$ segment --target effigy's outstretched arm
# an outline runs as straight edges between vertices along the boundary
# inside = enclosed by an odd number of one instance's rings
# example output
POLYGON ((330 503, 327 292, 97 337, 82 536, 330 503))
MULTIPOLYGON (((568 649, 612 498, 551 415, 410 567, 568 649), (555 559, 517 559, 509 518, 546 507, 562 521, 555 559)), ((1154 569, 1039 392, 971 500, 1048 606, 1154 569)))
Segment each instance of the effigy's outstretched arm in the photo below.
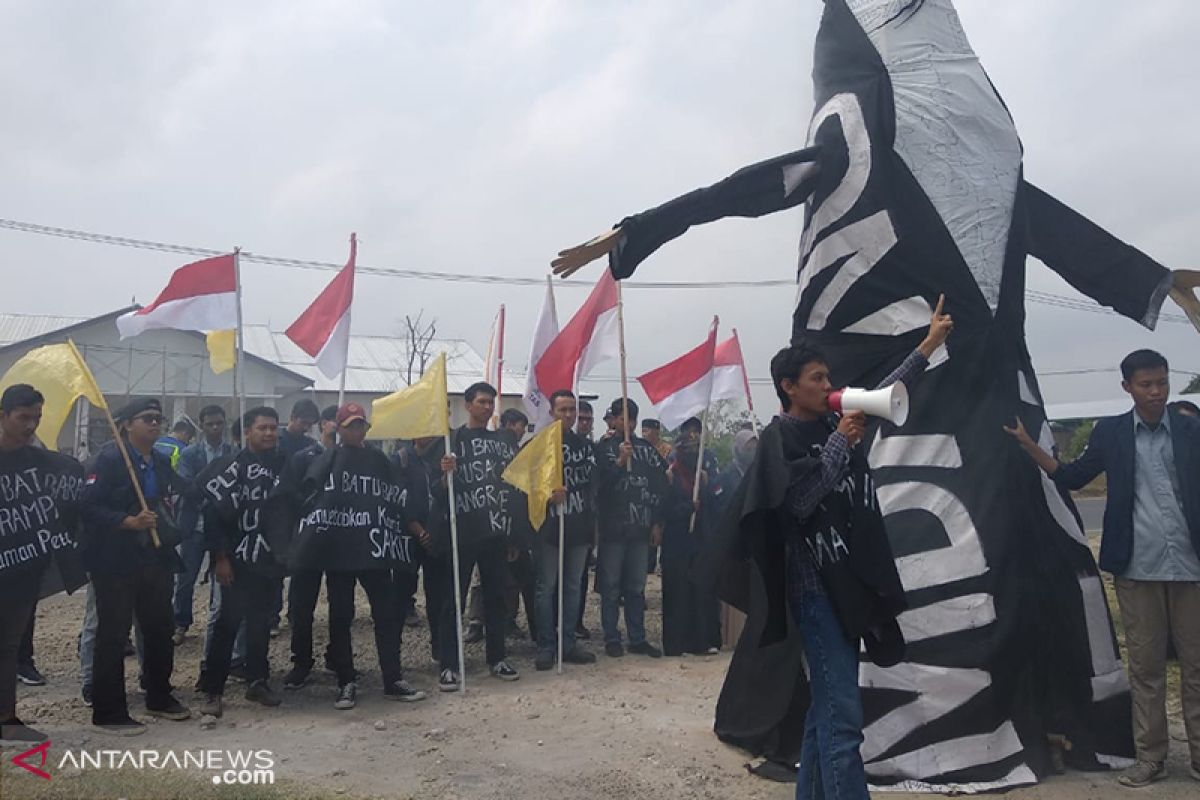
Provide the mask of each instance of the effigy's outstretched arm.
POLYGON ((1176 274, 1130 245, 1120 240, 1085 217, 1026 181, 1022 187, 1029 238, 1027 244, 1029 253, 1042 261, 1080 292, 1151 329, 1156 326, 1163 301, 1175 286, 1176 274))
POLYGON ((608 254, 610 268, 617 279, 628 278, 642 261, 664 244, 680 236, 693 226, 728 217, 756 217, 794 207, 804 202, 814 189, 818 172, 817 158, 820 147, 811 147, 743 168, 712 186, 695 190, 657 207, 626 218, 608 231, 584 244, 561 251, 551 265, 555 273, 565 278, 596 258, 608 254))

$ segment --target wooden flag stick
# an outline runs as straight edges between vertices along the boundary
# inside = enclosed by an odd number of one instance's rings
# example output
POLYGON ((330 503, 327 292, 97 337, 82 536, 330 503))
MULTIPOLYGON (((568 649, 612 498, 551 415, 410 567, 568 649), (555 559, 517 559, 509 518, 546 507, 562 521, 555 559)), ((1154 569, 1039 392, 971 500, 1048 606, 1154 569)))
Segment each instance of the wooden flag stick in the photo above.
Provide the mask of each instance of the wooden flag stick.
MULTIPOLYGON (((142 511, 150 511, 139 480, 118 427, 106 401, 98 405, 103 411, 111 429, 116 444, 123 458, 127 471, 132 483, 142 511)), ((94 396, 103 400, 104 397, 73 340, 68 339, 68 343, 78 362, 82 372, 93 391, 94 396)), ((151 527, 150 532, 153 545, 156 549, 161 547, 161 542, 156 529, 151 527)))
MULTIPOLYGON (((622 410, 624 433, 624 443, 631 444, 631 436, 628 409, 628 392, 626 358, 625 335, 621 281, 616 281, 617 297, 618 338, 619 344, 620 379, 622 398, 622 410)), ((632 457, 627 464, 627 470, 632 472, 633 468, 632 457)))
MULTIPOLYGON (((465 655, 462 618, 462 591, 460 585, 460 566, 456 509, 454 493, 454 472, 445 473, 446 478, 449 504, 453 579, 452 584, 454 593, 457 645, 459 668, 459 685, 462 692, 466 692, 465 667, 465 655)), ((452 446, 449 430, 444 437, 446 455, 450 455, 452 446)))
MULTIPOLYGON (((150 511, 137 474, 135 470, 119 429, 106 403, 102 408, 113 433, 116 444, 122 456, 142 511, 150 511)), ((162 547, 156 528, 152 527, 150 533, 153 545, 156 549, 162 547)))
POLYGON ((706 439, 708 434, 707 421, 710 410, 706 409, 701 416, 701 430, 697 464, 694 478, 693 495, 693 507, 689 527, 689 533, 694 533, 697 517, 697 505, 700 495, 701 473, 703 469, 706 439))
POLYGON ((754 410, 754 405, 744 361, 744 354, 741 348, 739 335, 736 328, 732 328, 732 334, 738 346, 738 351, 742 356, 741 370, 743 379, 743 384, 749 412, 756 437, 761 436, 761 426, 754 410))
POLYGON ((565 503, 559 506, 558 557, 558 583, 557 588, 558 598, 557 653, 557 673, 561 675, 563 671, 564 630, 565 621, 564 600, 564 565, 565 543, 565 503))

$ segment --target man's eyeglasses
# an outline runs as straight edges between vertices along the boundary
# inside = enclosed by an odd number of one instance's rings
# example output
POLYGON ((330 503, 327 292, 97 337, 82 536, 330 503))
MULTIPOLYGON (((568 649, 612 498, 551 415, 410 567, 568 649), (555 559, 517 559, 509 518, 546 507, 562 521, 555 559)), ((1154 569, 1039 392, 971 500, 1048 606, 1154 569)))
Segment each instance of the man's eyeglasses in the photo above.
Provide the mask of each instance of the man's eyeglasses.
POLYGON ((161 425, 163 421, 163 416, 158 414, 144 414, 133 417, 133 420, 137 421, 141 421, 149 425, 161 425))

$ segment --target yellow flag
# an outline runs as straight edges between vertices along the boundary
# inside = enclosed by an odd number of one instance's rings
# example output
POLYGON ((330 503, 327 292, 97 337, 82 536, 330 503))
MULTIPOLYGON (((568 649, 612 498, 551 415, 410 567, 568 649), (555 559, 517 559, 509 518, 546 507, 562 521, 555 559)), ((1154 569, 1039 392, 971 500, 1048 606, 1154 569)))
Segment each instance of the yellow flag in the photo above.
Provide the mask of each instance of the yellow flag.
POLYGON ((214 374, 221 374, 233 368, 236 362, 236 330, 230 329, 226 330, 215 330, 207 333, 206 340, 211 369, 214 374))
POLYGON ((547 506, 552 492, 564 486, 562 431, 562 420, 556 420, 530 440, 507 467, 501 476, 504 481, 518 488, 528 495, 529 518, 534 530, 539 531, 547 515, 547 506))
POLYGON ((445 353, 441 353, 419 381, 404 389, 373 401, 371 425, 368 439, 411 439, 434 436, 445 436, 449 431, 449 417, 445 353))
POLYGON ((29 384, 42 393, 45 399, 38 436, 48 449, 56 450, 59 433, 78 397, 85 397, 98 408, 107 408, 106 402, 85 362, 71 340, 69 340, 65 343, 44 346, 31 351, 15 363, 0 380, 0 392, 15 384, 29 384))

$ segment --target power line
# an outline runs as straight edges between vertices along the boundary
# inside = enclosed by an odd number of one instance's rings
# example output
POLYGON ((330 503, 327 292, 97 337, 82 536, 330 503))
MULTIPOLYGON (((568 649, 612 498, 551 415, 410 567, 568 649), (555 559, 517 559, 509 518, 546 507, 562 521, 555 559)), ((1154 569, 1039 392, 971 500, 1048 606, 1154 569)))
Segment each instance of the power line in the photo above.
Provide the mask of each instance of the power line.
MULTIPOLYGON (((221 255, 231 251, 124 237, 0 218, 0 228, 25 233, 123 247, 204 257, 221 255)), ((356 271, 363 274, 433 281, 527 286, 542 285, 545 277, 508 276, 493 274, 474 274, 356 265, 356 271)), ((670 289, 790 288, 795 286, 794 278, 779 279, 689 282, 639 281, 623 281, 623 286, 635 289, 670 289)), ((241 250, 241 260, 286 268, 326 271, 336 271, 345 266, 340 263, 316 260, 278 257, 241 250)), ((1035 290, 1026 290, 1026 298, 1033 302, 1066 309, 1117 316, 1116 312, 1086 299, 1069 297, 1035 290)), ((1163 313, 1159 317, 1160 321, 1184 324, 1191 324, 1185 315, 1163 313)), ((555 281, 556 285, 574 287, 592 287, 593 283, 577 280, 555 281)))

